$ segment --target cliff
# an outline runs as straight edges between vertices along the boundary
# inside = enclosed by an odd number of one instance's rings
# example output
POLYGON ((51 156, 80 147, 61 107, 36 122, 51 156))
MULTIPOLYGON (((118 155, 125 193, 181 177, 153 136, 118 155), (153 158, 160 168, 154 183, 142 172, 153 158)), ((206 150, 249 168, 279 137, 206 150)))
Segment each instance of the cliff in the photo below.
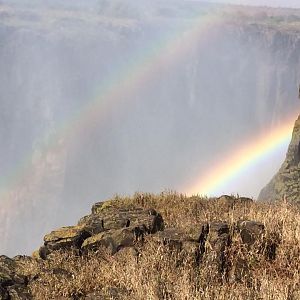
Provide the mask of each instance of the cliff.
POLYGON ((259 200, 265 200, 272 201, 276 200, 285 199, 289 201, 293 201, 300 202, 300 115, 295 123, 294 127, 291 141, 287 151, 286 158, 278 172, 267 185, 267 186, 263 188, 259 195, 259 200))

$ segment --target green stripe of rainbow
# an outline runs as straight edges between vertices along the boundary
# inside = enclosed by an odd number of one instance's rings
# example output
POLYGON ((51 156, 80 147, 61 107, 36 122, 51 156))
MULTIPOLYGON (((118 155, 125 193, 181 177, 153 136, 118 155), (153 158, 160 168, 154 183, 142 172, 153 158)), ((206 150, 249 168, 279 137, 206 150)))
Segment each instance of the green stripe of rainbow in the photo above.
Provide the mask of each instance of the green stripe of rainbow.
MULTIPOLYGON (((108 77, 106 81, 100 83, 95 95, 74 113, 57 127, 53 136, 49 139, 45 137, 47 141, 46 152, 53 150, 57 147, 59 140, 75 138, 79 134, 86 131, 95 123, 104 122, 107 115, 114 110, 115 106, 127 106, 129 103, 123 100, 129 98, 135 92, 137 88, 156 76, 162 66, 166 67, 187 54, 196 41, 198 45, 202 43, 204 48, 206 39, 212 29, 222 25, 224 22, 222 11, 211 14, 203 15, 202 13, 194 19, 185 23, 176 33, 168 35, 153 44, 151 44, 140 52, 135 54, 128 63, 122 69, 115 70, 112 75, 108 77)), ((283 126, 275 130, 269 138, 258 140, 255 138, 247 147, 243 147, 223 162, 219 162, 209 173, 204 174, 190 187, 186 189, 189 193, 211 193, 218 186, 231 178, 249 166, 261 156, 265 155, 289 138, 292 126, 292 122, 288 122, 283 126)), ((0 196, 1 200, 12 190, 21 183, 23 178, 30 176, 31 171, 30 166, 32 153, 28 153, 23 160, 18 163, 16 168, 4 178, 0 180, 5 189, 1 191, 0 196)))
POLYGON ((292 116, 281 125, 272 130, 271 132, 263 134, 257 137, 254 137, 249 141, 243 144, 243 146, 229 154, 226 158, 216 162, 207 172, 203 172, 191 186, 187 186, 184 190, 191 195, 206 195, 213 196, 214 192, 220 187, 225 185, 230 182, 230 181, 244 172, 250 167, 260 162, 273 151, 283 145, 287 145, 291 138, 293 125, 295 116, 292 116))
MULTIPOLYGON (((45 152, 50 151, 56 148, 59 140, 66 140, 74 138, 79 134, 83 133, 96 123, 104 122, 107 115, 114 110, 115 107, 126 106, 130 103, 124 101, 124 99, 128 99, 139 87, 155 76, 162 66, 167 67, 185 55, 188 55, 189 51, 196 41, 198 47, 199 43, 205 43, 206 38, 211 29, 222 25, 224 21, 221 10, 204 16, 202 12, 195 18, 185 22, 176 32, 168 34, 158 41, 153 41, 138 53, 135 53, 125 66, 121 69, 116 70, 104 82, 100 83, 95 95, 57 127, 54 134, 49 139, 46 133, 44 139, 47 145, 45 152)), ((0 178, 0 185, 2 188, 0 192, 0 201, 25 178, 31 174, 31 167, 32 153, 27 153, 21 161, 17 163, 15 168, 4 178, 0 178)))

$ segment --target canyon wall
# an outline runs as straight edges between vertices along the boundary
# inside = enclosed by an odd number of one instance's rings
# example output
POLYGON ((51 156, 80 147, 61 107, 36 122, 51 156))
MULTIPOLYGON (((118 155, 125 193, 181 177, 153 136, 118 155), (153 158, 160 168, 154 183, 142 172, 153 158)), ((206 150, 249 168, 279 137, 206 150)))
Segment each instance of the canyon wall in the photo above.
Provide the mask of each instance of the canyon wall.
POLYGON ((286 155, 286 158, 282 165, 280 169, 277 173, 272 179, 262 190, 259 195, 259 200, 265 201, 269 201, 284 200, 294 202, 299 202, 300 196, 300 134, 300 115, 295 123, 291 141, 286 155))

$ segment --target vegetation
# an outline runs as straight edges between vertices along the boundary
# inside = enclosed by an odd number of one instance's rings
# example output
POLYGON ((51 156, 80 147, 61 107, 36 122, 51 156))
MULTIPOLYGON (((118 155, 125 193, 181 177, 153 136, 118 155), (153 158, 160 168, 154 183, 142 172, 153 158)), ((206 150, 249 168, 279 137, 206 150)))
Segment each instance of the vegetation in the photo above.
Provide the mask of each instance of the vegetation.
POLYGON ((190 257, 183 252, 173 251, 157 244, 154 240, 148 239, 139 254, 131 248, 125 248, 112 257, 104 248, 98 251, 80 255, 73 251, 58 251, 51 254, 47 260, 26 260, 22 263, 20 272, 31 277, 29 288, 35 299, 221 299, 300 299, 300 211, 299 206, 283 201, 271 204, 254 202, 246 205, 230 204, 213 199, 209 199, 196 196, 188 197, 184 195, 169 192, 156 195, 139 193, 131 197, 116 197, 105 204, 102 210, 106 207, 135 207, 154 208, 163 216, 166 228, 173 227, 180 229, 186 232, 194 228, 200 231, 202 222, 225 221, 232 225, 239 220, 244 219, 259 221, 266 225, 266 234, 276 232, 280 239, 275 260, 271 261, 264 256, 260 251, 255 251, 245 247, 237 237, 232 242, 232 246, 226 254, 232 270, 242 264, 247 267, 241 278, 233 280, 230 276, 218 276, 210 265, 201 264, 197 267, 191 261, 190 257))

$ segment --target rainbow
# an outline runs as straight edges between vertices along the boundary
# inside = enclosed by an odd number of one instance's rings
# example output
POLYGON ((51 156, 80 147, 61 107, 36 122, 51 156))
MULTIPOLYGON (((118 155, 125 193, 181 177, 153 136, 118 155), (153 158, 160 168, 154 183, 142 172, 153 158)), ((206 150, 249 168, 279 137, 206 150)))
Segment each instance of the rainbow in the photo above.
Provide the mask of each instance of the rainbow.
MULTIPOLYGON (((92 97, 88 100, 71 115, 56 127, 53 134, 46 132, 42 142, 46 147, 41 148, 43 153, 51 152, 59 147, 61 141, 68 141, 88 132, 89 128, 104 122, 106 118, 116 107, 125 109, 130 103, 123 99, 129 99, 139 87, 145 84, 159 73, 162 67, 167 68, 189 53, 194 46, 205 45, 205 41, 210 35, 212 30, 225 23, 221 9, 218 11, 216 10, 209 14, 196 13, 194 18, 185 21, 183 25, 175 31, 167 33, 158 40, 153 41, 142 50, 133 54, 128 63, 120 69, 114 70, 109 77, 98 85, 92 97)), ((24 178, 32 176, 31 162, 33 153, 29 152, 24 155, 23 159, 16 163, 16 167, 7 174, 4 178, 0 178, 0 201, 14 189, 23 182, 24 178)), ((130 101, 134 102, 134 96, 130 101)))
POLYGON ((265 132, 258 136, 254 136, 249 142, 249 139, 240 147, 237 150, 230 153, 221 160, 216 162, 208 171, 201 174, 196 181, 189 186, 185 187, 184 190, 190 195, 215 196, 214 193, 221 187, 225 186, 235 178, 244 173, 247 169, 260 162, 265 158, 269 156, 271 152, 283 145, 287 145, 291 139, 294 120, 294 116, 289 118, 279 126, 276 127, 269 132, 265 132))
MULTIPOLYGON (((167 68, 189 53, 196 45, 205 47, 205 43, 210 37, 212 31, 226 23, 222 9, 209 14, 200 13, 190 20, 186 20, 182 26, 173 33, 169 33, 148 45, 140 51, 133 54, 128 63, 121 68, 114 70, 108 78, 99 84, 90 99, 56 127, 52 136, 46 131, 44 139, 45 148, 42 153, 54 151, 60 147, 60 142, 74 139, 82 134, 86 134, 91 127, 105 121, 106 117, 112 113, 116 107, 125 109, 136 100, 131 96, 141 86, 145 84, 159 73, 162 67, 167 68)), ((228 156, 229 158, 215 165, 210 172, 200 176, 199 180, 186 190, 190 193, 211 193, 219 185, 237 174, 271 150, 287 140, 293 125, 288 121, 285 125, 271 133, 269 138, 254 139, 251 143, 228 156)), ((0 202, 6 201, 6 195, 11 202, 10 193, 22 185, 24 178, 30 179, 32 172, 31 166, 32 158, 32 152, 25 154, 23 159, 18 162, 13 170, 3 178, 0 179, 0 202)))

